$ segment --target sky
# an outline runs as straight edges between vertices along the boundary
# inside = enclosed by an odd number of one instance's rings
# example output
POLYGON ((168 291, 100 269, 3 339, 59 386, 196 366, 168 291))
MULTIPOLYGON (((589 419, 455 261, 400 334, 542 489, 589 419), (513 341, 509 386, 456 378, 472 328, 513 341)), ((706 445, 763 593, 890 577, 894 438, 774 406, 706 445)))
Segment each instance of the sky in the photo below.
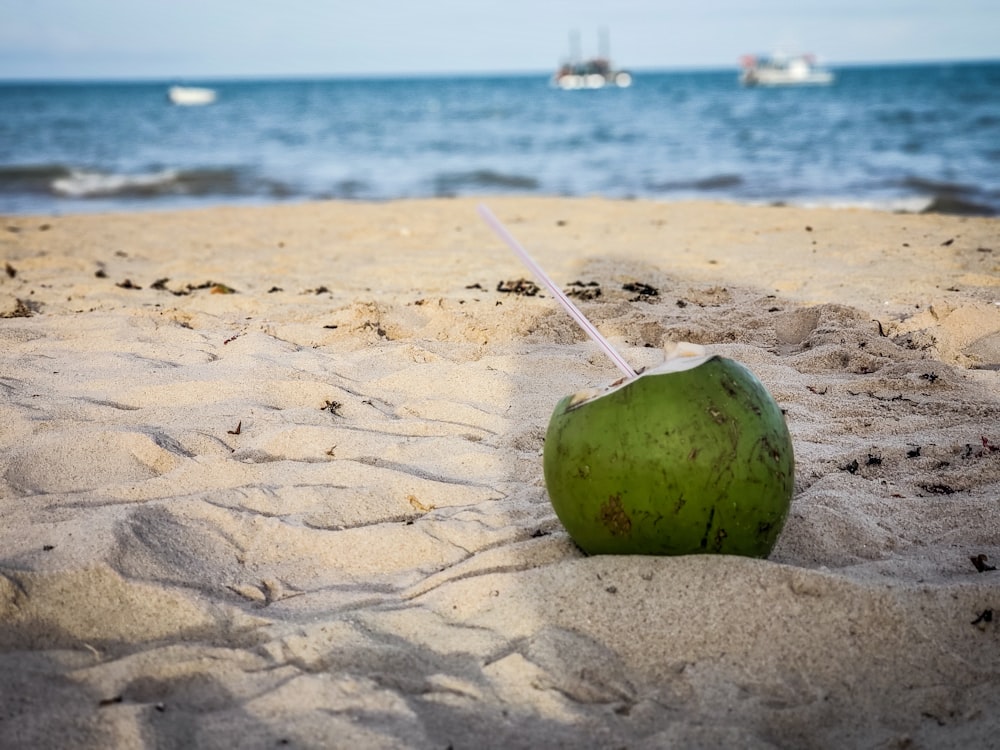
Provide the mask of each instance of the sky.
POLYGON ((1000 59, 1000 0, 508 0, 499 3, 470 0, 255 0, 0 0, 0 79, 155 78, 163 79, 274 76, 363 76, 550 71, 570 53, 570 35, 578 32, 583 55, 598 53, 600 29, 607 29, 612 59, 620 67, 636 70, 735 67, 743 53, 812 51, 829 64, 985 59, 1000 59))

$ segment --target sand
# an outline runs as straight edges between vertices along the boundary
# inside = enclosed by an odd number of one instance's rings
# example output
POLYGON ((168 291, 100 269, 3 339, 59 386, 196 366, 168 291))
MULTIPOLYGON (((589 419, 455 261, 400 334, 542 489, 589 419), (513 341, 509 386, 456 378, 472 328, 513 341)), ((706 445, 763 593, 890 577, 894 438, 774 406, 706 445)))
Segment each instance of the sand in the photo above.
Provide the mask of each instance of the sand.
POLYGON ((655 365, 672 339, 703 344, 752 368, 785 411, 796 449, 796 491, 789 519, 771 558, 583 556, 563 531, 546 498, 540 462, 545 426, 559 397, 616 379, 617 371, 548 296, 505 292, 527 273, 479 219, 472 200, 313 204, 179 212, 0 218, 0 564, 0 747, 710 748, 933 748, 994 746, 1000 733, 1000 572, 988 568, 1000 562, 1000 220, 869 211, 633 201, 497 198, 488 204, 564 288, 602 292, 579 305, 636 368, 655 365))

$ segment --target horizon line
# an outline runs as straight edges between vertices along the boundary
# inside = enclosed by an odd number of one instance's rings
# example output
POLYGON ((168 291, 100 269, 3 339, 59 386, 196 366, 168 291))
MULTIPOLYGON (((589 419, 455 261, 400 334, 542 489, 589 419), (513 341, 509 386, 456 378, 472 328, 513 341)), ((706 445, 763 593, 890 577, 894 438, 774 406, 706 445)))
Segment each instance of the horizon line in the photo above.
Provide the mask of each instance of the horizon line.
MULTIPOLYGON (((240 82, 268 80, 398 80, 428 78, 552 77, 552 70, 533 69, 499 70, 452 70, 355 72, 240 73, 157 74, 125 76, 107 75, 48 75, 0 76, 0 85, 30 83, 176 83, 180 81, 199 82, 240 82)), ((924 58, 867 61, 863 60, 833 62, 825 61, 823 66, 834 69, 850 68, 937 65, 999 64, 1000 57, 924 58)), ((625 66, 621 69, 640 74, 653 74, 699 72, 728 72, 739 69, 738 61, 731 64, 696 64, 665 66, 625 66)))

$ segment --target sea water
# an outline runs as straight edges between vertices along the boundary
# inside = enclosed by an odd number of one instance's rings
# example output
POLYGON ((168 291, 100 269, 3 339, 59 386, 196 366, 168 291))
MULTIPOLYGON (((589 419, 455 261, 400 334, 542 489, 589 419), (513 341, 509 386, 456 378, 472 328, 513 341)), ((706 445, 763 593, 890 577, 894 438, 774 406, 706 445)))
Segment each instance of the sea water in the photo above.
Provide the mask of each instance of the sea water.
POLYGON ((501 194, 579 196, 673 200, 696 198, 756 203, 875 206, 886 209, 1000 215, 1000 61, 839 68, 833 85, 763 89, 740 87, 736 70, 635 73, 632 87, 566 91, 552 87, 547 75, 281 80, 226 80, 198 82, 217 90, 218 100, 206 106, 175 106, 167 98, 168 82, 0 83, 0 213, 45 213, 154 209, 239 203, 256 204, 329 198, 359 200, 501 194))

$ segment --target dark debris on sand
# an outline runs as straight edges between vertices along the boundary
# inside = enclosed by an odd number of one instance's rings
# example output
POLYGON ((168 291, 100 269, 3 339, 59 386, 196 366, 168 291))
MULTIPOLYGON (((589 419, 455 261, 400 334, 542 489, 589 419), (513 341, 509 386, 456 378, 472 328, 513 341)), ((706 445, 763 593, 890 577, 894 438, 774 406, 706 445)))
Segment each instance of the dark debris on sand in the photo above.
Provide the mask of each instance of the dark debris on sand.
POLYGON ((541 289, 533 282, 526 279, 522 278, 512 281, 502 281, 498 282, 496 290, 502 293, 507 293, 514 294, 518 296, 537 296, 541 289))

